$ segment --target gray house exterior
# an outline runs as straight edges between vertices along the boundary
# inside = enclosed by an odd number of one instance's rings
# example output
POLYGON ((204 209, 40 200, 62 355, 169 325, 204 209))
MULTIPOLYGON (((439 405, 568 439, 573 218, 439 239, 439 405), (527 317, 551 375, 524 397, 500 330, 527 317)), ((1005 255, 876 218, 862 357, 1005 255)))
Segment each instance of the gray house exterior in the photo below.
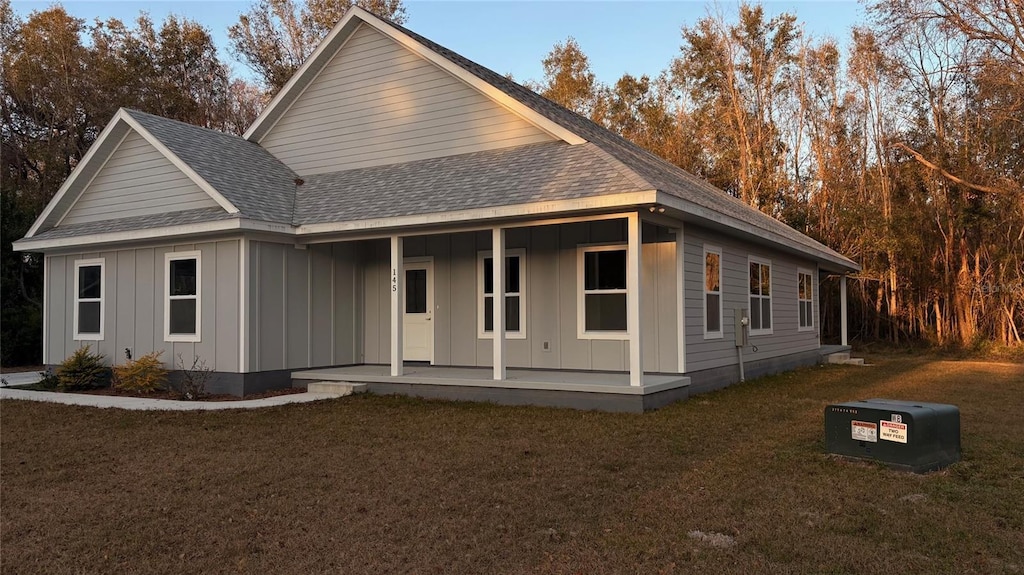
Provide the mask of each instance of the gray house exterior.
POLYGON ((353 7, 242 138, 130 110, 120 110, 16 249, 45 253, 44 363, 57 364, 80 346, 89 345, 113 361, 163 349, 165 362, 200 357, 218 372, 214 390, 239 394, 313 381, 366 382, 371 390, 429 396, 632 410, 646 409, 739 380, 740 349, 747 377, 820 361, 818 287, 821 276, 858 271, 858 264, 562 107, 400 26, 353 7), (735 310, 748 318, 749 343, 738 349, 735 310))

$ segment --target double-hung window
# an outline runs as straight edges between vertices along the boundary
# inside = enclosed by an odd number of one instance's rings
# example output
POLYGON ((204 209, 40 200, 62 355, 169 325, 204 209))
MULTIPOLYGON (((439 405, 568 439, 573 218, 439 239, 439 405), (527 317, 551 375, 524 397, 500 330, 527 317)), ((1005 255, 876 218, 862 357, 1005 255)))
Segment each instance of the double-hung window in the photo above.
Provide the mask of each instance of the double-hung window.
POLYGON ((104 267, 105 263, 103 259, 75 260, 74 293, 75 297, 74 318, 74 340, 103 340, 104 316, 104 292, 105 286, 104 267))
POLYGON ((798 269, 798 297, 799 329, 802 331, 813 330, 814 326, 813 297, 813 276, 810 271, 802 269, 798 269))
POLYGON ((618 245, 610 246, 593 246, 581 248, 579 264, 580 281, 578 333, 580 337, 595 339, 627 339, 627 275, 626 271, 627 251, 626 246, 618 245))
POLYGON ((165 341, 196 342, 200 341, 201 314, 201 252, 168 252, 165 257, 165 341))
POLYGON ((755 335, 772 333, 771 270, 771 261, 758 258, 750 257, 748 261, 749 271, 750 334, 755 335))
POLYGON ((719 248, 711 246, 704 246, 704 339, 723 338, 722 321, 723 307, 722 296, 722 253, 719 248))
MULTIPOLYGON (((521 249, 506 250, 504 274, 505 318, 505 332, 507 338, 522 339, 526 337, 526 314, 525 297, 526 283, 525 250, 521 249)), ((489 338, 493 337, 494 281, 494 260, 491 252, 481 252, 479 257, 478 274, 478 285, 481 286, 479 307, 480 313, 478 321, 480 338, 489 338)))

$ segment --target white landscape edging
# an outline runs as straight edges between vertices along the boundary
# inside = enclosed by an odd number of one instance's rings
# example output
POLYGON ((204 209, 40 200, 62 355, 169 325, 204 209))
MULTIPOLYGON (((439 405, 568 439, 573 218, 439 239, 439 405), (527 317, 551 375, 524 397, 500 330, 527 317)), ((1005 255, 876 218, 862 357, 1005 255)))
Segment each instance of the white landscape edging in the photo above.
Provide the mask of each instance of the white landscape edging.
POLYGON ((50 402, 71 405, 77 405, 101 408, 115 408, 131 410, 176 411, 206 411, 236 409, 250 409, 316 401, 335 398, 337 394, 315 393, 304 393, 280 395, 271 397, 248 400, 207 402, 201 401, 189 401, 67 393, 14 389, 7 387, 0 389, 0 399, 11 399, 50 402))

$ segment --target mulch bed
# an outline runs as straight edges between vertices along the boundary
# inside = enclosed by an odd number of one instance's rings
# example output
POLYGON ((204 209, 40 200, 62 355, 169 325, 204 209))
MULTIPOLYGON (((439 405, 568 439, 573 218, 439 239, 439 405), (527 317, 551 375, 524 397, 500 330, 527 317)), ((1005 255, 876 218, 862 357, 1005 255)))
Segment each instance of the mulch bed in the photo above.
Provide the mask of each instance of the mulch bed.
MULTIPOLYGON (((299 393, 303 393, 307 390, 303 388, 284 388, 246 395, 242 397, 228 394, 212 394, 203 396, 199 401, 206 401, 215 402, 248 400, 266 398, 299 393)), ((151 399, 181 400, 181 395, 170 391, 159 391, 151 393, 137 393, 121 391, 109 387, 77 392, 85 394, 110 396, 131 397, 151 399)))

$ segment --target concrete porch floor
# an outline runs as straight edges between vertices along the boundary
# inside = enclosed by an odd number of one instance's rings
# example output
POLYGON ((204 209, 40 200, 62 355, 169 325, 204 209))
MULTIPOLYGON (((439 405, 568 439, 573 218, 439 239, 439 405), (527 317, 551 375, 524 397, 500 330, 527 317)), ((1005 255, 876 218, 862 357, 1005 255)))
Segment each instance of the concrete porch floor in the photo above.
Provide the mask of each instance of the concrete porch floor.
POLYGON ((364 365, 297 371, 292 374, 292 381, 341 381, 355 383, 395 383, 547 390, 642 395, 689 386, 689 378, 681 375, 645 374, 642 386, 630 386, 627 373, 588 372, 578 371, 508 369, 504 380, 497 381, 491 378, 492 369, 483 367, 451 367, 408 364, 404 367, 404 376, 391 377, 389 365, 364 365))
POLYGON ((688 397, 689 377, 671 374, 645 374, 642 386, 629 386, 628 373, 617 373, 553 370, 508 369, 506 379, 498 381, 491 378, 492 369, 484 367, 452 367, 406 364, 403 376, 392 377, 388 365, 362 365, 297 371, 291 374, 295 385, 312 382, 327 381, 367 384, 370 392, 385 394, 400 394, 421 397, 493 402, 514 405, 535 405, 636 412, 656 408, 688 397))

